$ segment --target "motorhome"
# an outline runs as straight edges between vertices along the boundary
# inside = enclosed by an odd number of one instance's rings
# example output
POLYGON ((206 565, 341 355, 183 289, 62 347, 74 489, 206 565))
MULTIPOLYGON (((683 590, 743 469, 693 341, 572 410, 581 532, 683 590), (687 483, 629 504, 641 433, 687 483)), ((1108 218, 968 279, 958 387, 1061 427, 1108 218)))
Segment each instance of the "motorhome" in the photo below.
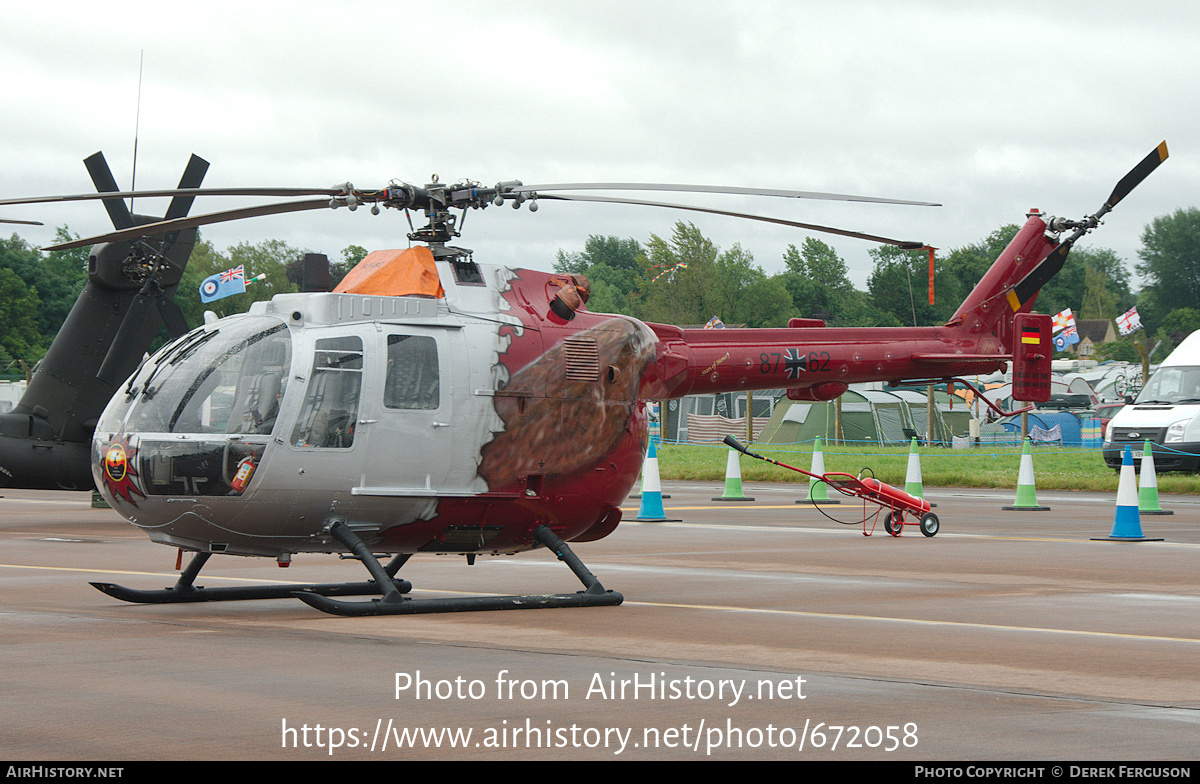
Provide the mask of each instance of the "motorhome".
POLYGON ((1107 466, 1120 469, 1125 447, 1129 446, 1136 461, 1141 458, 1144 444, 1148 439, 1152 444, 1155 470, 1195 471, 1200 469, 1200 330, 1191 334, 1159 365, 1132 404, 1124 406, 1106 426, 1103 452, 1107 466))

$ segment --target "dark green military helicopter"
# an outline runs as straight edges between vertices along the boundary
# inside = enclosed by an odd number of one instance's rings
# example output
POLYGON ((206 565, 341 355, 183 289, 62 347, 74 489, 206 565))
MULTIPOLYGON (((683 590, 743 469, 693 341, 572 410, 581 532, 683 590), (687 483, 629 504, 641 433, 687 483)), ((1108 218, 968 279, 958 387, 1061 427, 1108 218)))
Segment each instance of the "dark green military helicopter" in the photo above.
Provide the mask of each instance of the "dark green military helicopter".
MULTIPOLYGON (((163 324, 174 336, 186 332, 186 323, 173 298, 197 237, 194 227, 144 238, 93 245, 88 261, 88 281, 16 407, 0 415, 0 487, 88 490, 95 487, 90 466, 91 439, 96 422, 115 390, 135 369, 163 324)), ((115 227, 121 229, 186 216, 195 197, 188 194, 175 195, 163 217, 133 214, 127 206, 102 153, 96 153, 84 161, 98 192, 114 194, 102 200, 115 227)), ((179 189, 198 189, 210 164, 193 154, 180 181, 179 189)), ((99 198, 95 195, 45 197, 46 202, 99 198)), ((15 203, 30 203, 38 200, 21 199, 15 203)), ((36 222, 4 220, 15 224, 36 222)))

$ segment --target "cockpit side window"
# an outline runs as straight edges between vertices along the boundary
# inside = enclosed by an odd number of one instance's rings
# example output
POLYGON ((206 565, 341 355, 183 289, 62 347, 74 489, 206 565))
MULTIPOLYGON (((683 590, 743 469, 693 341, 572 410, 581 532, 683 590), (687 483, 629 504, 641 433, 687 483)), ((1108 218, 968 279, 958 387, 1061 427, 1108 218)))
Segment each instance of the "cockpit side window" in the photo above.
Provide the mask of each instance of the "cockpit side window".
POLYGON ((314 359, 306 398, 292 434, 291 444, 300 447, 348 448, 353 444, 360 395, 363 364, 362 341, 357 335, 319 339, 315 343, 314 359))
POLYGON ((440 407, 440 379, 436 341, 427 335, 388 335, 387 371, 384 392, 384 404, 386 408, 433 410, 440 407))

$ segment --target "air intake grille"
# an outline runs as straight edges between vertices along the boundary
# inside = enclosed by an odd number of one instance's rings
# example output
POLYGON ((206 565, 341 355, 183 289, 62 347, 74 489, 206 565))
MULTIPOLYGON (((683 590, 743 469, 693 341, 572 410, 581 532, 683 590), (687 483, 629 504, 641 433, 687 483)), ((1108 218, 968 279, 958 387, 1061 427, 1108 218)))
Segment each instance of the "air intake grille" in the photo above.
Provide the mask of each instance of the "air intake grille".
POLYGON ((563 344, 566 363, 566 379, 573 381, 595 382, 599 380, 599 362, 597 344, 595 338, 574 336, 564 339, 563 344))

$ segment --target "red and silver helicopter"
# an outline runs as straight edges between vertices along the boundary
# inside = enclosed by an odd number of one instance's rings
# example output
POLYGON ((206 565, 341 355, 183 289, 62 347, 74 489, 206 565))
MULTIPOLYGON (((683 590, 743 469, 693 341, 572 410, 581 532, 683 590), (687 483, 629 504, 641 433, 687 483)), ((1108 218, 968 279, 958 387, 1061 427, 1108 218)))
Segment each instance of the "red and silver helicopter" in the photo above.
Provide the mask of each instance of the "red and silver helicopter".
MULTIPOLYGON (((1040 288, 1061 268, 1072 245, 1166 158, 1164 142, 1123 178, 1099 211, 1078 221, 1032 215, 946 325, 908 328, 829 328, 817 319, 797 319, 777 329, 688 329, 587 310, 588 284, 580 277, 477 263, 470 251, 447 244, 457 235, 454 211, 553 200, 609 201, 739 214, 638 199, 564 194, 587 189, 709 190, 789 197, 835 195, 623 183, 558 185, 394 184, 380 190, 181 189, 138 193, 187 199, 204 193, 315 196, 308 199, 188 218, 182 203, 166 219, 55 247, 97 244, 92 256, 119 255, 139 271, 140 321, 177 281, 183 265, 171 244, 199 225, 257 215, 341 206, 423 210, 429 223, 409 235, 413 248, 371 253, 334 291, 286 294, 180 335, 128 373, 95 425, 90 454, 92 477, 113 508, 159 543, 196 553, 173 587, 152 591, 95 583, 105 593, 132 602, 192 602, 293 596, 335 615, 363 615, 620 604, 622 596, 603 587, 567 545, 604 538, 620 525, 622 504, 639 475, 648 443, 646 402, 697 394, 783 387, 794 400, 829 400, 857 382, 949 379, 1003 369, 1010 360, 1029 400, 1049 391, 1049 317, 1029 313, 1040 288), (582 581, 585 590, 573 594, 413 599, 397 570, 415 553, 505 555, 542 546, 552 549, 582 581), (361 561, 373 579, 358 583, 201 588, 193 581, 213 554, 265 557, 286 565, 296 553, 349 553, 361 561)), ((760 216, 740 216, 918 248, 912 243, 760 216)), ((126 355, 130 339, 118 335, 109 354, 126 355)), ((106 205, 129 195, 108 189, 106 205)))

